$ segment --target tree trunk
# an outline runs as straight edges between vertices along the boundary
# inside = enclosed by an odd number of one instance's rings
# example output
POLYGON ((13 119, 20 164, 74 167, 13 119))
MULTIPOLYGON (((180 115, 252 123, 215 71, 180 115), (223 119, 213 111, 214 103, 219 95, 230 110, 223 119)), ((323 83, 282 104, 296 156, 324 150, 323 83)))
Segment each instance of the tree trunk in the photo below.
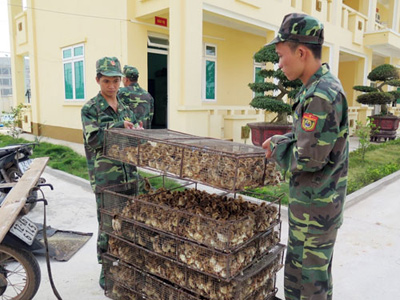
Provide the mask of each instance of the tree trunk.
POLYGON ((286 113, 279 113, 277 117, 277 119, 275 123, 280 124, 287 124, 288 122, 288 114, 286 113))

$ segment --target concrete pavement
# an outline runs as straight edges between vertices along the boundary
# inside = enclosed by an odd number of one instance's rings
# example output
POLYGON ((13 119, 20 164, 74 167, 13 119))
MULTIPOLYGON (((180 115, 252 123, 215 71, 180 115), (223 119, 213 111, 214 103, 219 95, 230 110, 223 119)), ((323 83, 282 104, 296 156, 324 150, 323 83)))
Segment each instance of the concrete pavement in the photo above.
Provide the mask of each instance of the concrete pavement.
MULTIPOLYGON (((400 290, 399 280, 400 268, 400 223, 397 218, 400 211, 400 171, 387 177, 348 196, 347 195, 344 216, 344 222, 338 233, 333 260, 333 279, 334 285, 333 300, 355 300, 398 299, 400 290)), ((287 212, 282 213, 282 243, 286 244, 288 231, 287 218, 287 212)), ((283 298, 283 271, 279 271, 277 286, 279 290, 277 296, 283 298)))
MULTIPOLYGON (((97 262, 96 249, 97 230, 98 226, 96 214, 96 207, 94 195, 88 181, 61 171, 55 170, 47 167, 43 175, 46 180, 54 186, 54 190, 44 187, 43 190, 48 201, 48 205, 46 207, 47 225, 60 230, 68 230, 88 233, 89 232, 93 233, 93 237, 67 262, 61 262, 51 259, 51 267, 54 283, 59 293, 63 300, 68 300, 83 299, 87 300, 108 299, 104 294, 98 283, 100 271, 100 266, 97 262)), ((52 290, 47 272, 45 257, 37 256, 40 264, 42 275, 42 281, 37 294, 34 299, 41 300, 57 299, 54 295, 52 290)), ((29 218, 36 222, 43 223, 43 206, 40 202, 35 209, 29 214, 29 218)))
MULTIPOLYGON (((335 249, 333 272, 334 280, 334 300, 340 300, 397 299, 400 291, 399 284, 400 264, 400 224, 397 220, 400 209, 400 172, 397 172, 347 197, 343 225, 339 232, 335 249)), ((100 267, 96 260, 96 241, 97 223, 94 196, 87 181, 65 173, 47 168, 44 175, 48 182, 54 184, 54 191, 44 190, 49 202, 47 214, 48 218, 48 224, 60 230, 72 230, 84 232, 93 232, 94 235, 85 246, 81 249, 67 262, 59 262, 52 260, 51 263, 55 284, 60 294, 63 299, 107 299, 98 285, 98 279, 100 267)), ((49 283, 44 258, 39 258, 42 271, 42 283, 35 299, 43 300, 56 298, 53 294, 49 283)), ((287 213, 283 209, 282 218, 283 223, 282 234, 282 243, 286 244, 287 238, 287 213)), ((283 298, 283 271, 279 271, 278 276, 278 297, 283 298)), ((39 206, 28 216, 36 221, 42 221, 42 212, 39 206)), ((79 153, 84 154, 82 145, 78 144, 65 143, 79 153)), ((357 148, 357 140, 353 138, 351 142, 351 149, 357 148)), ((58 143, 56 140, 46 139, 42 141, 58 143)))

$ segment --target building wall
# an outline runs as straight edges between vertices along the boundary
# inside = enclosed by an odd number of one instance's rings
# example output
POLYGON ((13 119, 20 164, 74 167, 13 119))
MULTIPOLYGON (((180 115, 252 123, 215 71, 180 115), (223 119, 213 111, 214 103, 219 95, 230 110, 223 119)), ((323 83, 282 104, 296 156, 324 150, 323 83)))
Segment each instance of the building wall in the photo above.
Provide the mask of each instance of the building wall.
POLYGON ((354 74, 356 73, 357 69, 357 62, 355 61, 351 61, 349 62, 342 62, 340 66, 339 77, 341 81, 343 87, 346 92, 346 96, 348 100, 350 106, 356 105, 357 104, 352 101, 354 98, 354 94, 355 92, 352 87, 356 84, 354 78, 354 74))
MULTIPOLYGON (((378 0, 362 1, 353 0, 321 1, 321 12, 316 8, 317 1, 262 0, 173 0, 119 0, 114 3, 104 0, 98 0, 95 5, 89 0, 54 1, 50 0, 27 0, 28 9, 24 12, 17 6, 23 0, 8 0, 13 4, 9 9, 11 27, 15 37, 11 46, 13 55, 13 67, 16 71, 13 77, 14 102, 20 102, 24 90, 20 83, 24 55, 30 57, 32 102, 30 111, 34 133, 75 141, 81 141, 80 109, 84 103, 98 93, 99 88, 95 81, 95 61, 102 56, 117 56, 123 64, 135 65, 140 71, 139 83, 147 89, 147 36, 153 33, 165 35, 169 40, 168 66, 169 128, 195 134, 238 140, 236 130, 248 122, 264 119, 263 114, 258 114, 248 106, 253 95, 247 84, 254 80, 252 55, 275 35, 285 14, 296 11, 315 15, 325 23, 325 45, 321 60, 329 63, 333 73, 339 75, 351 105, 359 106, 354 100, 356 96, 351 88, 355 84, 366 84, 366 76, 371 69, 376 56, 373 49, 364 45, 366 27, 373 28, 375 14, 368 11, 380 5, 378 0), (85 51, 85 99, 81 101, 68 101, 64 99, 62 48, 83 43, 85 51), (217 102, 206 102, 202 100, 203 43, 209 43, 217 46, 217 102), (168 27, 155 25, 155 16, 167 19, 168 27), (350 61, 341 59, 343 54, 351 57, 350 61), (18 22, 24 23, 20 32, 17 27, 18 22)), ((382 8, 382 18, 390 19, 390 7, 400 7, 399 0, 389 0, 386 6, 382 8)), ((396 55, 385 55, 384 61, 391 57, 392 63, 400 63, 396 55)), ((378 34, 375 42, 385 44, 384 35, 378 34)))
POLYGON ((39 113, 34 121, 45 126, 55 126, 61 128, 81 129, 80 108, 84 102, 97 94, 99 89, 95 79, 95 61, 102 56, 114 56, 121 57, 121 49, 123 38, 121 34, 121 28, 126 26, 125 15, 124 2, 120 5, 114 5, 110 11, 108 1, 98 1, 98 5, 93 5, 86 1, 78 1, 58 2, 43 0, 35 0, 35 6, 40 7, 46 7, 46 11, 36 10, 32 12, 35 21, 34 36, 36 40, 35 56, 40 62, 37 67, 37 75, 36 89, 39 93, 36 100, 39 104, 39 113), (65 100, 64 95, 62 53, 62 48, 83 43, 85 52, 85 101, 75 101, 65 100), (103 18, 87 17, 84 15, 93 16, 101 16, 103 18), (79 11, 70 10, 75 7, 79 7, 79 11), (71 12, 66 14, 56 12, 71 12))
POLYGON ((11 112, 12 102, 12 85, 11 62, 11 58, 9 57, 0 57, 0 115, 3 111, 6 112, 11 112))
POLYGON ((254 78, 253 56, 266 42, 266 37, 259 36, 236 30, 226 27, 208 23, 203 23, 203 43, 209 43, 217 46, 217 74, 219 74, 217 83, 218 87, 217 94, 217 101, 214 103, 203 103, 211 105, 243 105, 247 104, 251 101, 253 93, 248 86, 248 83, 253 82, 254 78), (207 36, 215 37, 217 38, 210 38, 207 36))

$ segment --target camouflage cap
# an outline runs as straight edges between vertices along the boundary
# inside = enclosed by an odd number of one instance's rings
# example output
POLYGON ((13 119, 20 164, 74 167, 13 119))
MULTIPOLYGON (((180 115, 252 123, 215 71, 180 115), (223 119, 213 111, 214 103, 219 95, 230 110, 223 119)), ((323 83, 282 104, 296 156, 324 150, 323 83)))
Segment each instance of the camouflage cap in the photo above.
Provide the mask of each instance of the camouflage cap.
POLYGON ((121 66, 119 60, 115 57, 104 57, 96 61, 96 73, 99 73, 105 76, 123 76, 122 72, 121 71, 121 66))
POLYGON ((281 42, 287 41, 291 41, 308 44, 317 44, 322 45, 324 41, 324 29, 323 24, 313 17, 305 14, 296 13, 292 13, 285 16, 283 20, 277 36, 271 42, 266 45, 267 46, 281 42))
POLYGON ((123 69, 123 72, 125 76, 129 78, 130 77, 139 75, 139 73, 137 69, 138 68, 132 67, 134 66, 125 65, 123 69))

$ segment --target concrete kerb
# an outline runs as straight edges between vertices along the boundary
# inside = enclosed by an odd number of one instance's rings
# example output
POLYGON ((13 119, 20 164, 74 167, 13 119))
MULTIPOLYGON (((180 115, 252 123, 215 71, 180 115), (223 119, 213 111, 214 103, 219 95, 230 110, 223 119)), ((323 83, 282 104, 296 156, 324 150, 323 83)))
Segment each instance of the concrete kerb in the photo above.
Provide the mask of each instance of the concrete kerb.
MULTIPOLYGON (((367 198, 369 196, 374 193, 380 192, 384 187, 393 182, 400 179, 400 171, 391 174, 354 192, 346 196, 345 205, 345 210, 367 198)), ((288 216, 288 207, 283 205, 281 207, 281 216, 287 218, 288 216)))
MULTIPOLYGON (((384 187, 393 182, 400 179, 400 171, 395 172, 381 179, 350 194, 346 196, 345 205, 345 210, 354 205, 362 201, 372 194, 381 191, 384 187)), ((281 217, 288 219, 288 207, 283 205, 281 207, 281 217)))
POLYGON ((82 178, 68 173, 60 170, 54 169, 48 166, 46 166, 46 171, 52 175, 57 178, 65 181, 82 188, 89 192, 92 192, 92 189, 88 180, 82 178))
MULTIPOLYGON (((345 209, 346 209, 360 202, 373 193, 379 192, 381 190, 386 186, 396 180, 400 179, 400 171, 397 171, 369 185, 362 188, 361 189, 346 196, 345 205, 345 209)), ((79 186, 90 192, 92 191, 89 181, 85 179, 78 177, 62 171, 54 169, 48 166, 47 167, 48 172, 56 177, 67 181, 71 183, 79 186)), ((288 207, 283 205, 281 207, 281 216, 287 218, 288 214, 288 207)), ((212 193, 213 192, 221 191, 217 189, 213 189, 207 186, 199 185, 200 190, 207 190, 212 193)), ((253 197, 241 195, 244 198, 251 201, 259 204, 261 200, 253 197)))
MULTIPOLYGON (((388 184, 400 178, 400 171, 398 171, 381 179, 353 193, 346 196, 345 209, 346 209, 365 199, 366 196, 372 193, 377 192, 383 188, 388 184)), ((78 185, 91 190, 90 184, 87 180, 71 175, 67 173, 63 172, 47 167, 52 173, 56 172, 58 176, 66 176, 63 178, 69 179, 78 185)), ((79 154, 84 155, 84 149, 83 145, 74 143, 69 143, 64 141, 54 140, 50 138, 45 138, 44 141, 52 143, 57 144, 68 146, 74 150, 79 154)), ((350 137, 351 150, 354 150, 358 148, 358 137, 350 137)), ((287 218, 287 213, 288 207, 281 205, 281 216, 287 218)), ((23 137, 30 140, 34 140, 34 136, 30 134, 23 134, 23 137)), ((242 196, 251 201, 255 202, 259 202, 260 200, 252 197, 246 196, 242 196)), ((213 190, 212 188, 204 186, 200 186, 200 189, 207 190, 213 190)), ((4 129, 2 133, 5 134, 4 129)))
POLYGON ((364 187, 350 194, 346 197, 345 205, 345 209, 346 209, 360 202, 369 196, 374 193, 380 192, 384 187, 393 182, 399 179, 400 179, 400 171, 391 174, 383 178, 364 187))

